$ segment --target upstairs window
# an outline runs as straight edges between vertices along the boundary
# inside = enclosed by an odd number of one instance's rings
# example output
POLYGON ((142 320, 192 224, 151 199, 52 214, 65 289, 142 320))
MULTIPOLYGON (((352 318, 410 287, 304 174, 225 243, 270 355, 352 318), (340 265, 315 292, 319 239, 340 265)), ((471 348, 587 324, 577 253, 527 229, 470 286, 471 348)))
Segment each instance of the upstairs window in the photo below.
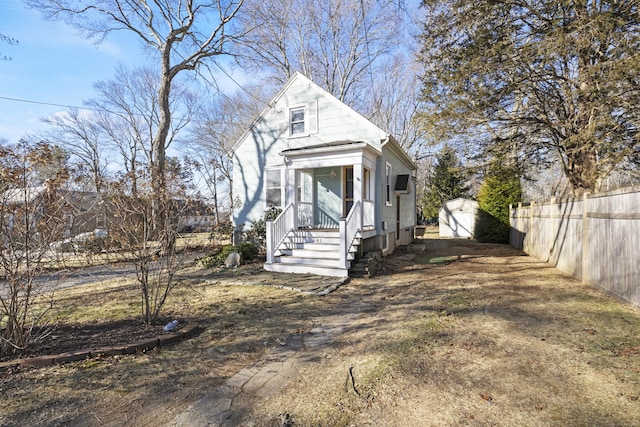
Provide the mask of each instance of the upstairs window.
POLYGON ((318 112, 317 101, 314 100, 309 102, 285 107, 279 115, 279 130, 283 136, 293 138, 302 137, 318 133, 318 112))
POLYGON ((290 110, 290 135, 292 136, 296 135, 305 134, 305 110, 304 106, 299 108, 294 108, 290 110))

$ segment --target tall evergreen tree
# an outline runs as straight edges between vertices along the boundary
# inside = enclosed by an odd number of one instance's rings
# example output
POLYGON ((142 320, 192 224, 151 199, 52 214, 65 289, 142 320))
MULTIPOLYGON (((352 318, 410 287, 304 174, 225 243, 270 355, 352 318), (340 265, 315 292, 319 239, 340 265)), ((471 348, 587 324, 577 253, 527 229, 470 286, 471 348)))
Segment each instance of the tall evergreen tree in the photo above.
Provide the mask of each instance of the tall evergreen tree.
POLYGON ((444 202, 467 195, 468 189, 465 185, 465 178, 462 166, 454 150, 449 147, 445 147, 438 155, 432 174, 429 177, 426 191, 423 200, 423 208, 422 213, 425 218, 436 218, 444 202))
POLYGON ((513 1, 509 0, 423 0, 422 4, 426 10, 422 39, 421 60, 424 66, 423 98, 430 106, 422 117, 423 126, 440 136, 473 135, 467 142, 478 142, 479 153, 490 158, 514 151, 530 162, 559 162, 576 193, 597 189, 599 182, 613 170, 627 164, 638 167, 640 147, 640 73, 640 5, 637 0, 566 0, 513 1))
POLYGON ((510 220, 509 215, 509 204, 514 204, 521 200, 522 194, 519 170, 507 162, 498 162, 492 164, 487 171, 477 197, 478 201, 479 212, 475 229, 475 238, 482 242, 509 243, 510 220))

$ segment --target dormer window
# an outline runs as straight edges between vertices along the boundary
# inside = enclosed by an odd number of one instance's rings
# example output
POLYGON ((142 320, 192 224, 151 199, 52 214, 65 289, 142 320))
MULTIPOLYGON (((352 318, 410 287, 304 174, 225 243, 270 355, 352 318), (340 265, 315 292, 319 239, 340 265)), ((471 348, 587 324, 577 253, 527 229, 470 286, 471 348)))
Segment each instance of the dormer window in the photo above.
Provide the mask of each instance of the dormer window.
POLYGON ((290 136, 305 134, 305 107, 300 107, 298 108, 292 108, 290 111, 290 136))

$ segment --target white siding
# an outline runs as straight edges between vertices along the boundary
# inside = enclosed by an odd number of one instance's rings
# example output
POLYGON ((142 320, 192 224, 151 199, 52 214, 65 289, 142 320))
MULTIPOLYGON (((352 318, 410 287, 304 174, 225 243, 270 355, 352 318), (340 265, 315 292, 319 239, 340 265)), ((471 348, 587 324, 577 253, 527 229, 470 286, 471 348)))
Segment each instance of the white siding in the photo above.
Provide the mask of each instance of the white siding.
MULTIPOLYGON (((383 155, 375 162, 364 165, 372 170, 375 164, 374 185, 378 207, 376 217, 388 222, 388 232, 396 231, 396 192, 392 192, 392 207, 380 206, 384 201, 384 195, 379 191, 384 181, 385 161, 389 161, 393 166, 392 188, 397 174, 412 174, 412 170, 388 148, 382 146, 386 133, 344 104, 301 75, 296 74, 292 79, 270 104, 272 107, 266 110, 237 144, 234 153, 234 180, 233 184, 234 198, 242 203, 234 208, 234 221, 236 225, 244 224, 248 228, 250 224, 264 215, 265 197, 263 173, 266 168, 286 167, 284 157, 279 154, 285 150, 313 146, 341 141, 360 141, 368 144, 383 155), (289 107, 307 105, 316 106, 317 133, 310 133, 304 136, 289 137, 288 125, 289 107)), ((412 233, 415 222, 415 187, 409 194, 402 194, 401 226, 406 234, 412 233)), ((342 154, 335 158, 335 167, 354 165, 353 159, 342 154)), ((313 119, 314 108, 308 108, 309 113, 306 119, 313 119)), ((380 233, 382 221, 377 219, 376 228, 380 233)))
POLYGON ((377 217, 382 219, 387 225, 387 230, 381 230, 382 223, 376 225, 382 234, 389 234, 393 233, 393 240, 400 240, 399 244, 408 244, 412 240, 416 219, 416 210, 415 187, 412 179, 409 194, 401 193, 397 193, 394 191, 396 179, 398 175, 412 175, 413 170, 406 165, 400 158, 394 154, 392 150, 385 146, 376 169, 377 174, 376 181, 382 184, 376 186, 376 199, 382 202, 377 204, 380 213, 377 217), (391 205, 386 205, 385 184, 386 166, 387 162, 391 164, 392 170, 392 175, 390 184, 391 188, 391 205), (396 236, 397 220, 397 196, 400 196, 400 236, 396 236))

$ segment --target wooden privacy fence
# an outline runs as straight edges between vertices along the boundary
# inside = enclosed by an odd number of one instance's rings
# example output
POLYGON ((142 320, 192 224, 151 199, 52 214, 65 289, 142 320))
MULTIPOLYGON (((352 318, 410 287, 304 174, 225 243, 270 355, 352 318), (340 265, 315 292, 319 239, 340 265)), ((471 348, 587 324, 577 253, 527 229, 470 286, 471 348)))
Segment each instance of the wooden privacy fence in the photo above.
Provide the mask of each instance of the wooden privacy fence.
POLYGON ((635 187, 604 193, 586 194, 580 199, 558 200, 552 199, 548 202, 524 204, 519 203, 517 207, 510 206, 510 244, 530 255, 537 257, 579 278, 584 282, 600 287, 607 291, 640 307, 640 187, 635 187))

